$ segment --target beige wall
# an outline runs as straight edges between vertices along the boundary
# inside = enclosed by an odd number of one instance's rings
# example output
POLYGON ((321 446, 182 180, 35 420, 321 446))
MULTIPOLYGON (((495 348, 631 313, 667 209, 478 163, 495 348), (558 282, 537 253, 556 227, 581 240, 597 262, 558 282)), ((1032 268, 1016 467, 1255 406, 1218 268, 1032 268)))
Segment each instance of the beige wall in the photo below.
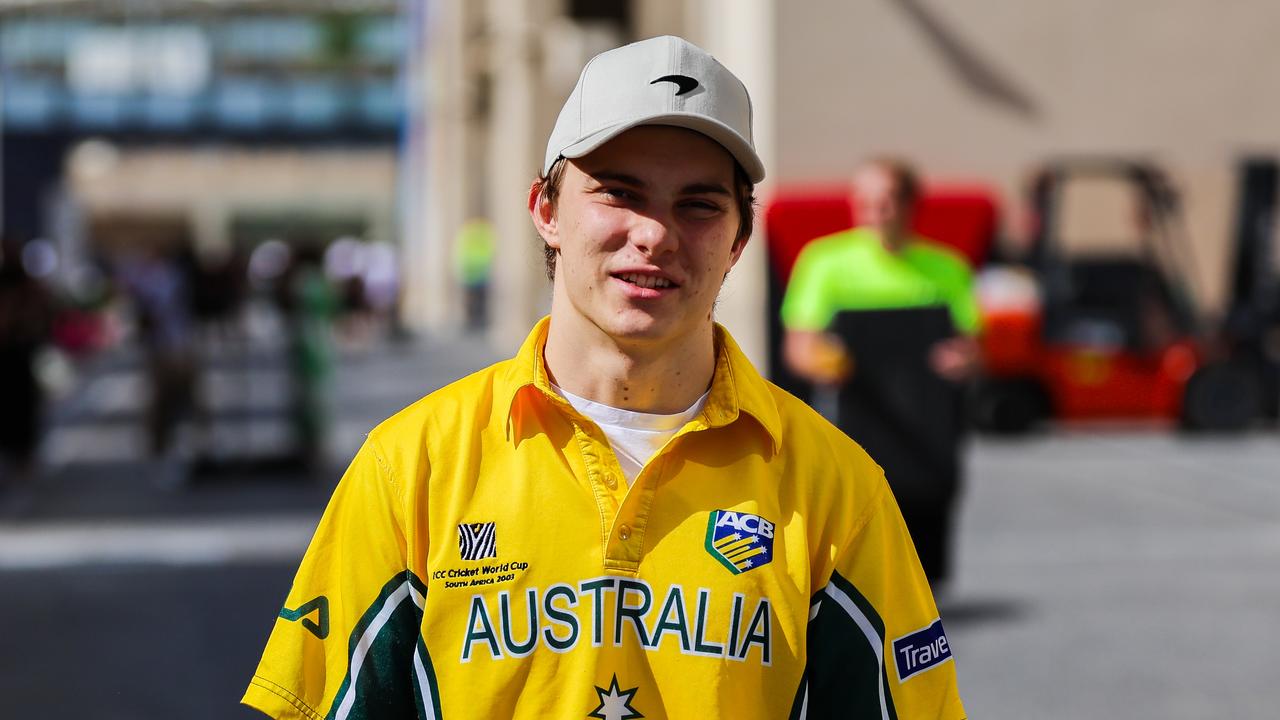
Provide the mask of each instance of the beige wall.
MULTIPOLYGON (((1018 3, 1006 0, 814 0, 784 4, 775 0, 637 0, 633 21, 636 37, 677 32, 705 46, 748 80, 756 105, 756 137, 769 169, 764 194, 778 183, 841 181, 862 156, 891 151, 916 159, 929 179, 987 181, 1004 196, 1009 231, 1017 231, 1021 187, 1038 162, 1063 153, 1104 153, 1150 157, 1163 164, 1183 191, 1195 269, 1193 281, 1211 308, 1222 302, 1235 197, 1234 160, 1245 151, 1280 152, 1280 94, 1270 90, 1280 57, 1273 31, 1280 26, 1280 5, 1261 0, 1151 0, 1018 3)), ((539 272, 538 244, 522 205, 556 111, 586 58, 614 41, 606 29, 576 26, 563 18, 560 0, 441 0, 433 32, 454 34, 447 42, 437 36, 428 113, 435 151, 425 152, 430 203, 407 245, 434 248, 419 281, 432 290, 407 311, 422 328, 456 324, 460 299, 446 269, 457 225, 475 212, 487 212, 498 229, 500 247, 495 275, 495 344, 508 349, 547 306, 549 291, 539 272), (485 118, 459 111, 478 92, 487 92, 485 118)), ((718 313, 758 358, 763 347, 763 257, 754 253, 731 277, 718 313)))
POLYGON ((370 231, 368 241, 394 241, 393 223, 396 182, 395 151, 382 149, 268 150, 221 148, 200 149, 159 147, 116 151, 92 142, 69 155, 67 176, 69 193, 88 216, 120 213, 188 218, 199 249, 215 252, 229 248, 229 221, 236 212, 287 210, 325 214, 339 213, 366 218, 370 231))
POLYGON ((930 178, 990 180, 1011 202, 1032 166, 1051 155, 1067 153, 1113 153, 1149 156, 1161 162, 1183 191, 1200 284, 1213 304, 1221 299, 1234 204, 1234 159, 1245 150, 1280 151, 1280 97, 1273 78, 1280 67, 1280 4, 1259 0, 1208 3, 1201 0, 1084 0, 1062 3, 997 0, 814 0, 782 6, 777 16, 777 174, 781 182, 840 179, 860 157, 876 152, 898 152, 915 159, 930 178))

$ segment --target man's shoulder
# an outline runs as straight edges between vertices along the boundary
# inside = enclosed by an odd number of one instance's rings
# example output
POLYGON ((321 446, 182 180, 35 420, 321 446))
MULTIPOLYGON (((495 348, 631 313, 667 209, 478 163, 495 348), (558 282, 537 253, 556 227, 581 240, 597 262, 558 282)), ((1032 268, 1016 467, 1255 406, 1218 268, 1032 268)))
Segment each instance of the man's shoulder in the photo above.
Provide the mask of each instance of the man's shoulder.
POLYGON ((909 247, 912 254, 938 269, 955 274, 969 275, 972 271, 967 257, 958 250, 944 243, 922 236, 915 236, 909 247))
POLYGON ((492 421, 497 404, 508 401, 509 375, 514 359, 508 359, 496 363, 450 383, 426 395, 379 423, 370 433, 370 438, 383 447, 409 442, 418 445, 435 434, 444 438, 468 431, 478 431, 492 421))
POLYGON ((818 534, 829 538, 845 538, 874 511, 888 490, 888 484, 882 469, 862 446, 804 402, 782 389, 771 384, 781 417, 783 439, 777 460, 783 463, 784 494, 789 495, 805 521, 818 534))
POLYGON ((854 440, 806 403, 770 381, 766 381, 777 406, 782 427, 781 452, 793 463, 797 462, 828 466, 836 470, 836 474, 848 472, 860 477, 880 475, 879 467, 863 448, 854 440), (839 458, 839 462, 832 462, 832 458, 839 458))
POLYGON ((856 227, 815 238, 805 245, 801 252, 809 256, 820 256, 844 253, 858 250, 869 242, 876 240, 865 229, 856 227))
POLYGON ((810 240, 800 252, 788 284, 788 297, 798 292, 802 295, 815 292, 822 288, 831 288, 833 282, 837 285, 841 284, 841 280, 848 277, 848 267, 858 264, 869 248, 865 235, 858 227, 810 240))

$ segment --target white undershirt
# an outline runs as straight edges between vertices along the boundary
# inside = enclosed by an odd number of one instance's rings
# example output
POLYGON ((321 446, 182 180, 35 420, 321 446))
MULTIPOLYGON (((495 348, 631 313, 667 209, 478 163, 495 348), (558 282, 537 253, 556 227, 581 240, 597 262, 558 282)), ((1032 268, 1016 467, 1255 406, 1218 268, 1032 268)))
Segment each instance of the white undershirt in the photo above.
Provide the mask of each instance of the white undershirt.
POLYGON ((687 409, 680 413, 667 415, 636 412, 611 407, 570 393, 552 383, 554 390, 567 400, 574 408, 597 424, 610 442, 629 487, 648 461, 688 422, 701 413, 709 394, 709 390, 700 397, 687 409))

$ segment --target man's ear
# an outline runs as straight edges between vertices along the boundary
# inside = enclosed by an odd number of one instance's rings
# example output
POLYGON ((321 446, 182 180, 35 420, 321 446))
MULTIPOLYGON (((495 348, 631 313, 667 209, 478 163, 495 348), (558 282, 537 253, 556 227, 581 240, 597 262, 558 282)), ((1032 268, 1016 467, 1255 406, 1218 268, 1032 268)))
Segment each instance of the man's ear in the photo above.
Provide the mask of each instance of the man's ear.
POLYGON ((750 238, 750 235, 745 235, 736 239, 731 247, 730 268, 732 268, 739 260, 750 238))
POLYGON ((543 181, 535 179, 530 188, 528 198, 528 208, 534 225, 538 233, 547 245, 555 249, 559 249, 558 226, 555 209, 542 193, 543 181))

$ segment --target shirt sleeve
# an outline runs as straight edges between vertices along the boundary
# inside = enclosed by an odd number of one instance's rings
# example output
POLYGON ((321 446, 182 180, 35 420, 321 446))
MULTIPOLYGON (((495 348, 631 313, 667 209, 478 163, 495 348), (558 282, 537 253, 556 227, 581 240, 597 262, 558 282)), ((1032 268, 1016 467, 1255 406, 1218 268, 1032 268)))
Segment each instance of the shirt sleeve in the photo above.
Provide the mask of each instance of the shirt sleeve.
POLYGON ((952 652, 929 588, 893 495, 885 484, 844 545, 835 549, 835 565, 828 584, 814 595, 811 601, 805 684, 797 703, 802 703, 808 718, 858 717, 892 719, 962 720, 965 714, 958 691, 952 652))
POLYGON ((799 255, 788 282, 780 312, 783 325, 788 330, 822 331, 829 325, 834 314, 826 277, 829 270, 829 262, 819 246, 819 240, 806 246, 799 255))
POLYGON ((972 336, 981 332, 981 314, 974 288, 973 274, 966 264, 957 260, 955 270, 942 288, 947 300, 956 329, 962 334, 972 336))
POLYGON ((372 439, 367 441, 356 455, 330 500, 275 623, 261 661, 241 702, 276 718, 319 720, 326 717, 417 718, 421 700, 417 668, 422 666, 420 629, 425 585, 408 569, 403 518, 403 492, 372 439))

